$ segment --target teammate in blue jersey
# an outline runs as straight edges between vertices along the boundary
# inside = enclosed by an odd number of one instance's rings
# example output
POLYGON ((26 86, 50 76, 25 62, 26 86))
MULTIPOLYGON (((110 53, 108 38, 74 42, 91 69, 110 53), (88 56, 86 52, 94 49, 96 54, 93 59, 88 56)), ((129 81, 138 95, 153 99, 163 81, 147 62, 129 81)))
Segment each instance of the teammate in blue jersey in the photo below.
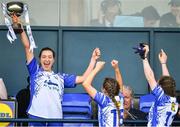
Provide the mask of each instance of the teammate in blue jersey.
MULTIPOLYGON (((42 49, 40 52, 39 57, 39 63, 34 56, 33 52, 30 51, 30 46, 29 41, 25 32, 23 31, 20 35, 22 43, 24 46, 26 55, 27 65, 30 77, 30 104, 28 110, 28 114, 30 118, 63 118, 62 109, 62 105, 61 105, 63 93, 64 93, 64 88, 67 87, 75 87, 77 83, 78 84, 82 83, 89 74, 93 69, 95 65, 96 61, 100 56, 101 54, 99 48, 94 49, 89 65, 85 72, 81 75, 79 76, 66 74, 56 73, 53 72, 52 68, 55 61, 55 52, 51 49, 47 47, 42 49)), ((31 126, 47 126, 47 124, 41 123, 31 123, 30 127, 31 126)), ((14 16, 13 18, 13 22, 19 22, 18 16, 14 16)), ((49 126, 58 126, 61 124, 55 123, 48 123, 49 126)))
POLYGON ((161 51, 159 54, 159 58, 162 68, 162 74, 161 78, 157 81, 155 79, 154 74, 152 70, 148 61, 147 57, 149 50, 149 46, 145 44, 143 50, 145 51, 144 55, 144 59, 143 60, 142 59, 145 76, 149 84, 152 91, 152 93, 155 97, 155 101, 151 107, 150 109, 148 121, 148 127, 152 127, 151 126, 155 127, 159 127, 170 126, 172 123, 174 116, 177 112, 178 108, 178 104, 176 101, 175 94, 175 90, 176 84, 175 86, 175 81, 170 75, 166 64, 167 62, 167 57, 166 53, 162 50, 161 51))
POLYGON ((118 78, 118 81, 112 78, 105 78, 102 87, 102 92, 98 92, 92 85, 92 82, 96 75, 103 67, 105 63, 106 62, 101 61, 97 62, 96 66, 94 69, 85 80, 83 84, 83 86, 87 92, 95 101, 98 105, 98 112, 99 126, 102 127, 116 127, 120 126, 121 123, 122 125, 123 115, 123 100, 121 96, 120 98, 119 91, 121 87, 122 89, 122 80, 118 65, 118 61, 114 60, 111 63, 115 71, 116 77, 117 80, 118 78))

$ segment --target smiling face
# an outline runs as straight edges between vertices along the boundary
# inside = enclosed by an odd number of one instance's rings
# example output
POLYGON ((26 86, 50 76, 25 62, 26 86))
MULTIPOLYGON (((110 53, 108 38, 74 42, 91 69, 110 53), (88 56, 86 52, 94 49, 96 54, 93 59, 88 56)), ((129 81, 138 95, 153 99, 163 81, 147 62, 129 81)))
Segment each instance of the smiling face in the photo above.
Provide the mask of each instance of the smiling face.
POLYGON ((44 70, 45 71, 52 71, 52 67, 54 63, 54 59, 53 52, 50 50, 43 50, 41 53, 40 59, 40 63, 42 67, 44 70))

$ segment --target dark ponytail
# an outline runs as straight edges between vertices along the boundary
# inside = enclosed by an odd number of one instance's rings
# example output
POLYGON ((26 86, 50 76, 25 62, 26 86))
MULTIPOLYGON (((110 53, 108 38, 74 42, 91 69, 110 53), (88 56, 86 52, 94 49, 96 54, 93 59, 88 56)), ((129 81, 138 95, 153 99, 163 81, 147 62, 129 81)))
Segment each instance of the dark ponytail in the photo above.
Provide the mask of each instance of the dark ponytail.
POLYGON ((119 96, 119 88, 120 90, 118 82, 114 79, 112 78, 105 78, 103 85, 103 87, 106 91, 108 94, 108 95, 111 99, 114 104, 115 105, 118 112, 118 123, 121 123, 119 122, 120 120, 120 101, 117 101, 115 98, 115 96, 119 96))

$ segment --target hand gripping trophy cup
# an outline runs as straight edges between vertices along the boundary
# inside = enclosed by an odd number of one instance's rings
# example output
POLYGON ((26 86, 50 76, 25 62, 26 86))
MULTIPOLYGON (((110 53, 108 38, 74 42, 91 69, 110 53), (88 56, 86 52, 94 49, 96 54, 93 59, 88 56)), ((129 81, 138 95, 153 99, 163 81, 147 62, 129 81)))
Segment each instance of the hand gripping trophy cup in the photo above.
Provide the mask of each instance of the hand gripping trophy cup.
POLYGON ((28 8, 27 5, 21 2, 14 1, 14 2, 2 3, 3 13, 3 14, 5 18, 5 23, 8 28, 7 39, 8 37, 8 39, 11 43, 13 43, 11 42, 18 38, 16 38, 16 34, 21 34, 23 31, 23 27, 20 22, 15 22, 11 23, 12 19, 11 19, 14 15, 18 17, 23 16, 24 16, 26 25, 26 30, 29 38, 30 44, 30 49, 32 52, 35 47, 36 49, 36 46, 33 38, 31 29, 30 25, 29 20, 28 8))

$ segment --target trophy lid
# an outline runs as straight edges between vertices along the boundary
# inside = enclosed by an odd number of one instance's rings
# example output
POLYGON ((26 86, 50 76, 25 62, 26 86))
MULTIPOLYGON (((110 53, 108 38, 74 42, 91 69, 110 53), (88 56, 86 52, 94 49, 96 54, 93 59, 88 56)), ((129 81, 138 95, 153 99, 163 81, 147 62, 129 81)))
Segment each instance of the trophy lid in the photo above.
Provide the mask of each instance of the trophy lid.
POLYGON ((18 1, 14 2, 11 2, 7 3, 7 10, 9 15, 12 15, 10 14, 14 13, 18 16, 22 15, 20 14, 23 13, 23 5, 25 5, 21 2, 16 2, 18 1))

